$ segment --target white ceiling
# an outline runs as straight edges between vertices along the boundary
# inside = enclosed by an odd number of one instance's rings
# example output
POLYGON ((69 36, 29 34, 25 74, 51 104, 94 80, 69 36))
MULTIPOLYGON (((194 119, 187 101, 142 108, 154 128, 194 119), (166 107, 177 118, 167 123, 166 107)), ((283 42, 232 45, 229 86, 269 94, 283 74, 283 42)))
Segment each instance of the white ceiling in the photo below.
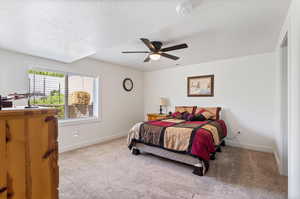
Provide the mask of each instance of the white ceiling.
POLYGON ((260 53, 269 52, 274 50, 280 30, 287 12, 291 0, 194 0, 195 9, 190 15, 182 16, 177 14, 176 7, 183 0, 21 0, 0 0, 0 47, 6 49, 65 62, 71 62, 88 56, 105 61, 135 68, 146 71, 169 67, 173 67, 177 64, 184 65, 260 53), (161 60, 143 64, 145 54, 120 54, 125 50, 146 50, 146 46, 138 39, 142 37, 162 41, 165 46, 175 45, 183 42, 188 44, 190 48, 171 52, 169 53, 182 57, 178 62, 163 58, 161 60))

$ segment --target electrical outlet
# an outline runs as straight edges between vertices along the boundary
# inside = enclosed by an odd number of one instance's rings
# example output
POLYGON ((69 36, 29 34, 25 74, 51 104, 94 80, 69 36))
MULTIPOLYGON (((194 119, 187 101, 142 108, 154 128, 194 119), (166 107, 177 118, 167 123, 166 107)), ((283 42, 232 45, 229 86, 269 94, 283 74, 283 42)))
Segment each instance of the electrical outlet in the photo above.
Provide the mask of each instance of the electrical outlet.
POLYGON ((228 140, 235 140, 240 134, 241 136, 241 132, 239 131, 238 130, 235 134, 234 131, 232 137, 230 136, 227 137, 228 140))
POLYGON ((74 131, 73 134, 74 137, 79 137, 79 135, 78 131, 74 131))

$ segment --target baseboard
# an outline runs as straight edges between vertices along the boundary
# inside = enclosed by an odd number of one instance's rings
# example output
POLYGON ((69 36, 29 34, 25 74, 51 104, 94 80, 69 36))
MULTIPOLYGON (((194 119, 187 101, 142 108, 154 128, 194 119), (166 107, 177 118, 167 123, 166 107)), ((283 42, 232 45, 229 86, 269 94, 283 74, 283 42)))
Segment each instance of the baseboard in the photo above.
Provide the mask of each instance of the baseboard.
POLYGON ((227 145, 235 147, 237 147, 251 150, 263 152, 273 153, 274 151, 272 147, 260 145, 247 144, 235 142, 233 141, 228 140, 226 141, 227 145))
POLYGON ((282 166, 278 153, 276 149, 274 147, 273 151, 277 165, 278 169, 280 175, 284 175, 282 166))
POLYGON ((105 142, 116 139, 121 138, 127 136, 128 133, 127 132, 124 132, 110 136, 108 136, 97 139, 86 141, 72 145, 67 146, 63 147, 60 147, 59 152, 60 153, 61 153, 78 149, 89 146, 105 142))

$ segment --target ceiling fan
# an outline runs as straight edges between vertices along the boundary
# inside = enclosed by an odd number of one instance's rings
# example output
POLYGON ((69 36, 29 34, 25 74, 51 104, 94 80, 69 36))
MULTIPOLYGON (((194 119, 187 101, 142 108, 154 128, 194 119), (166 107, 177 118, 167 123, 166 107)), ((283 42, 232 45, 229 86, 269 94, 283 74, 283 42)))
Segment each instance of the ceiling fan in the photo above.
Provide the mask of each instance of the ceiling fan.
POLYGON ((158 60, 162 57, 160 56, 174 60, 176 60, 180 59, 179 57, 166 53, 167 52, 181 49, 188 48, 188 45, 186 44, 181 44, 169 47, 163 48, 161 47, 163 46, 162 42, 158 41, 149 41, 151 40, 144 38, 139 39, 148 47, 150 51, 124 51, 121 53, 144 53, 148 54, 144 61, 144 62, 148 62, 151 60, 158 60))

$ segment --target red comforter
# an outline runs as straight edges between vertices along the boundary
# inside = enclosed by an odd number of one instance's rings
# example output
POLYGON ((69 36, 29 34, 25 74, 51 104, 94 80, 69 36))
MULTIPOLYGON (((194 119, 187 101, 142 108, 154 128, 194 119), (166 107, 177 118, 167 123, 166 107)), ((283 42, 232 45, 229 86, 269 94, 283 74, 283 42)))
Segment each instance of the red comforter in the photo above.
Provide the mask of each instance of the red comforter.
POLYGON ((164 120, 156 121, 151 121, 142 123, 132 131, 131 129, 128 139, 129 149, 133 146, 135 142, 138 142, 153 146, 158 147, 175 152, 182 153, 186 153, 200 158, 204 160, 209 160, 210 156, 210 153, 215 152, 215 146, 222 139, 227 136, 227 128, 223 120, 211 121, 188 121, 169 119, 164 120))

